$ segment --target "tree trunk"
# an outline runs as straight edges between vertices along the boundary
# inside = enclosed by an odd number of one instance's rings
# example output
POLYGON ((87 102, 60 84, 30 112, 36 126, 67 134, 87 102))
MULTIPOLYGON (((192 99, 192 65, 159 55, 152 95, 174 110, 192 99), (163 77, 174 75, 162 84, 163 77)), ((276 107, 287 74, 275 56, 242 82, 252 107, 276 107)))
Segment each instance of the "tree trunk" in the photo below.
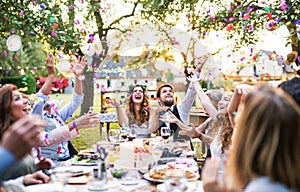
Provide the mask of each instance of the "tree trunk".
POLYGON ((84 98, 83 102, 81 106, 81 111, 80 115, 84 115, 83 114, 88 112, 91 106, 93 106, 94 96, 94 89, 93 76, 93 72, 91 71, 85 73, 85 80, 83 82, 83 88, 84 98))

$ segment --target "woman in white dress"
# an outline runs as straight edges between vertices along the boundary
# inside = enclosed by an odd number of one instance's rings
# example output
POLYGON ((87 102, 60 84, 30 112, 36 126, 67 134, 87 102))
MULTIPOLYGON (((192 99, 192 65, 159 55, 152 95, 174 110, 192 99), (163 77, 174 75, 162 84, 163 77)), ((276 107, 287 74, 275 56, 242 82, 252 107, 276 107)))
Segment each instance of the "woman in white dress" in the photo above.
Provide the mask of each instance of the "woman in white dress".
POLYGON ((117 115, 118 117, 118 121, 120 126, 125 126, 130 128, 135 127, 137 128, 137 134, 136 138, 149 138, 151 137, 151 133, 149 129, 150 106, 150 104, 149 97, 146 91, 146 87, 143 85, 135 85, 130 89, 129 94, 126 100, 126 108, 127 109, 123 110, 121 104, 119 103, 114 99, 112 100, 112 104, 116 106, 117 115))

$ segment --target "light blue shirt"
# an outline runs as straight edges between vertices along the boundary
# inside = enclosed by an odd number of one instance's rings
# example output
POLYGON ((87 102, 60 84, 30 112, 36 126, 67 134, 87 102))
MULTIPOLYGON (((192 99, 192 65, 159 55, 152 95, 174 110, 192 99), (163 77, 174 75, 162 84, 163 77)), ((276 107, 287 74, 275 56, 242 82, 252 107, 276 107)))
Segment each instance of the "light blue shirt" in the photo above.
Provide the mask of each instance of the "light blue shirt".
POLYGON ((284 184, 277 182, 273 182, 267 177, 260 177, 253 180, 249 183, 244 191, 245 192, 292 192, 292 190, 288 189, 284 184))
POLYGON ((14 165, 17 161, 14 155, 6 149, 5 148, 0 146, 0 166, 1 164, 0 169, 0 184, 2 184, 2 180, 5 173, 8 169, 14 165))

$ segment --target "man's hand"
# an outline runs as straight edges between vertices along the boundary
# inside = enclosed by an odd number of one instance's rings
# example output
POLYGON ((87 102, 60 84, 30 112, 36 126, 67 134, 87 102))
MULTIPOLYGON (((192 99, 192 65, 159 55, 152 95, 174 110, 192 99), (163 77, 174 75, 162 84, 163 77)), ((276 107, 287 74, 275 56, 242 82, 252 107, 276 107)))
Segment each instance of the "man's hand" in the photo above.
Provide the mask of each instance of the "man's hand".
POLYGON ((43 130, 45 125, 44 122, 39 118, 40 117, 27 115, 17 121, 11 125, 8 129, 3 135, 1 143, 1 145, 13 154, 17 159, 21 159, 27 154, 31 151, 32 147, 34 147, 38 142, 40 138, 39 136, 38 138, 39 133, 43 130))

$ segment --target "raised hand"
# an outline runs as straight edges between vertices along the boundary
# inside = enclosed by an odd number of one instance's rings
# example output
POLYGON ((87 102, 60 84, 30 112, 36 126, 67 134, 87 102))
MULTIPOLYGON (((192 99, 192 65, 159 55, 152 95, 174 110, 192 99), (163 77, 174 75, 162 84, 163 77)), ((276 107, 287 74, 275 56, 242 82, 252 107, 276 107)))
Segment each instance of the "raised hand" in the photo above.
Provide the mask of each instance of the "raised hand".
POLYGON ((187 81, 188 80, 193 83, 197 82, 201 80, 201 78, 199 78, 195 75, 194 75, 187 77, 187 81))
POLYGON ((79 55, 77 63, 75 65, 71 64, 72 70, 75 76, 79 76, 83 75, 85 69, 87 64, 87 61, 85 57, 80 57, 79 55))
POLYGON ((194 69, 198 72, 201 72, 202 69, 207 60, 208 60, 209 56, 207 53, 206 55, 199 57, 196 59, 196 69, 194 69))
POLYGON ((47 59, 46 57, 46 61, 45 64, 46 62, 46 67, 48 71, 48 75, 55 74, 56 72, 54 64, 54 59, 52 54, 48 54, 47 59))

